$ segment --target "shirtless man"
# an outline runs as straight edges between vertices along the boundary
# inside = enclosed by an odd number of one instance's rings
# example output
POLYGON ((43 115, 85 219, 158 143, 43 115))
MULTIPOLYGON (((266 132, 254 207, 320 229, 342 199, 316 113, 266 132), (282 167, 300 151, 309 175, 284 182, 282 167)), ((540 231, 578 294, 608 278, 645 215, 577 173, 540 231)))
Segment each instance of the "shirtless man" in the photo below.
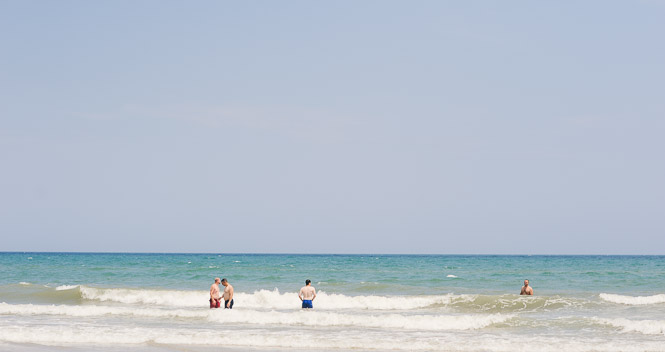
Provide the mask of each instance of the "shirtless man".
POLYGON ((529 280, 527 279, 528 280, 524 280, 524 285, 521 289, 521 291, 520 295, 533 295, 534 292, 533 291, 532 287, 529 286, 529 280))
POLYGON ((302 302, 302 308, 313 308, 313 306, 312 302, 315 298, 316 296, 316 292, 315 288, 311 285, 311 280, 307 279, 305 282, 306 286, 302 287, 299 293, 299 297, 302 302))
POLYGON ((234 294, 234 290, 232 285, 229 284, 226 278, 221 279, 221 284, 225 287, 223 293, 223 297, 225 301, 225 309, 232 309, 234 302, 233 298, 234 294))
POLYGON ((215 278, 214 283, 211 285, 210 290, 210 308, 220 308, 221 304, 220 297, 220 292, 219 288, 220 280, 219 278, 215 278))

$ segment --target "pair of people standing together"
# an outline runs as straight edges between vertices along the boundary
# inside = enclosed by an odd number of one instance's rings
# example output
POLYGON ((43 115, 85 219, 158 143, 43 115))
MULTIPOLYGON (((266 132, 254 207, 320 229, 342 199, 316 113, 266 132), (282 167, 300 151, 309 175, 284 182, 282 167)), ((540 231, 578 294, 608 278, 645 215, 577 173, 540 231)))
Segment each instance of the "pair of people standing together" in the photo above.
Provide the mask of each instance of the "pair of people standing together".
POLYGON ((226 278, 220 279, 216 278, 210 289, 210 308, 220 308, 222 297, 224 300, 224 309, 232 309, 234 302, 233 298, 234 292, 233 286, 229 284, 226 278), (220 290, 219 286, 220 282, 224 287, 221 297, 220 294, 220 290))
MULTIPOLYGON (((221 304, 221 300, 223 297, 225 303, 224 309, 232 309, 234 303, 233 298, 234 291, 232 286, 228 282, 226 278, 222 279, 216 278, 210 289, 210 308, 220 308, 221 304), (221 283, 225 287, 221 297, 220 295, 219 283, 221 283)), ((298 295, 302 303, 302 308, 313 308, 313 304, 312 302, 316 297, 316 290, 311 284, 311 280, 307 279, 305 282, 306 286, 302 287, 298 295)))

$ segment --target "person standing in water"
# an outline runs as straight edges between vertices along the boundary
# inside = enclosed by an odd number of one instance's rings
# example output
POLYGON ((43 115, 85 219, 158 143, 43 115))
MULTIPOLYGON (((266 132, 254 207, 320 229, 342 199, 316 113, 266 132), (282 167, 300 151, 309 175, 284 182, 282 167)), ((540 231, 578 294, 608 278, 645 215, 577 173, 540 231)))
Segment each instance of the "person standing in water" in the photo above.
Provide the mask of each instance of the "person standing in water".
POLYGON ((306 286, 302 287, 299 293, 299 297, 302 302, 302 308, 313 308, 313 304, 312 302, 316 297, 316 292, 315 288, 311 285, 311 280, 307 279, 305 282, 306 286))
POLYGON ((220 308, 221 304, 220 296, 220 292, 219 288, 220 280, 219 278, 215 278, 213 283, 210 288, 210 308, 220 308))
POLYGON ((229 284, 226 278, 221 279, 221 284, 225 287, 223 293, 223 297, 225 301, 225 309, 232 309, 234 302, 233 298, 234 294, 234 290, 232 285, 229 284))
POLYGON ((521 291, 520 295, 533 295, 534 293, 532 287, 529 286, 529 280, 527 279, 525 280, 524 281, 524 285, 521 289, 521 291))

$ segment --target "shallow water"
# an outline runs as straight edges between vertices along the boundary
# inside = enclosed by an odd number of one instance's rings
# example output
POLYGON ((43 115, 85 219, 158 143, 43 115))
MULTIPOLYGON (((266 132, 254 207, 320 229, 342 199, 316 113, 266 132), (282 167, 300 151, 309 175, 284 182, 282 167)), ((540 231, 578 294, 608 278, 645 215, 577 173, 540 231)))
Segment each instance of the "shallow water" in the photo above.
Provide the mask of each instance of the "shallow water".
POLYGON ((0 253, 0 348, 4 350, 57 349, 61 348, 114 350, 119 347, 146 350, 204 350, 219 348, 269 350, 315 349, 332 350, 550 351, 665 351, 665 256, 462 256, 157 254, 0 253), (227 277, 236 289, 234 310, 208 310, 207 291, 214 277, 227 277), (308 277, 319 291, 312 311, 301 311, 296 293, 308 277), (531 297, 518 295, 523 278, 529 278, 537 296, 531 297))

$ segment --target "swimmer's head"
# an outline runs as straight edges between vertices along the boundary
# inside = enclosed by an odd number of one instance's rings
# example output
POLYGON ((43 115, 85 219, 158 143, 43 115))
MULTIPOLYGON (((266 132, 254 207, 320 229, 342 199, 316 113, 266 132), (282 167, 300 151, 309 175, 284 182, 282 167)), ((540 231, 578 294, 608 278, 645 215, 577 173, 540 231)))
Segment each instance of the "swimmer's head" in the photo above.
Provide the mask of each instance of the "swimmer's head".
POLYGON ((529 284, 529 280, 527 279, 525 280, 524 281, 524 286, 528 286, 529 284))
POLYGON ((216 284, 219 284, 220 282, 220 278, 215 278, 215 280, 214 280, 216 284))
POLYGON ((311 280, 307 279, 305 282, 306 285, 309 285, 311 282, 311 280))

